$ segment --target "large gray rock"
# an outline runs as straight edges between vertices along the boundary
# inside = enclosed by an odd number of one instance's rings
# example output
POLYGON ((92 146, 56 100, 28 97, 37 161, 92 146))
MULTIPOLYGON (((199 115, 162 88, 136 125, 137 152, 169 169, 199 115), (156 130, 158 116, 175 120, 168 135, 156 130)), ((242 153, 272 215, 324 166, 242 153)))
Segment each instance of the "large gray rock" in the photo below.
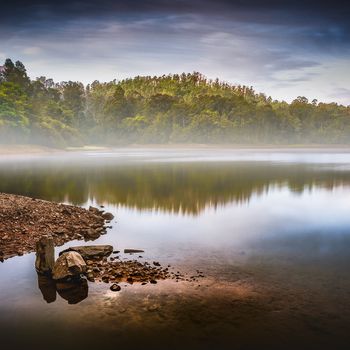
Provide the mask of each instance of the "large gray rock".
POLYGON ((74 251, 70 251, 63 254, 56 260, 52 273, 52 278, 55 280, 59 280, 66 279, 70 277, 77 277, 81 274, 85 273, 87 266, 83 258, 79 253, 74 251))
POLYGON ((91 259, 95 257, 97 258, 101 258, 105 256, 109 256, 113 251, 113 247, 110 245, 91 245, 89 246, 79 246, 71 247, 61 252, 59 255, 72 251, 77 252, 85 259, 91 259))

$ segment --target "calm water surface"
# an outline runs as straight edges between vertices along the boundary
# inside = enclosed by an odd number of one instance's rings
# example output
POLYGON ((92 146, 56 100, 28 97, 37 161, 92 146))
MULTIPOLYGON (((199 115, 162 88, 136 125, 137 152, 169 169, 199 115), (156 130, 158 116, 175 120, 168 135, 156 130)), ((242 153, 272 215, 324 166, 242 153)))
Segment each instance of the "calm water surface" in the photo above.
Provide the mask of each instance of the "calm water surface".
MULTIPOLYGON (((166 281, 147 286, 122 286, 122 293, 112 293, 106 284, 88 284, 88 297, 76 304, 68 304, 66 296, 57 295, 55 303, 47 303, 38 287, 38 279, 34 269, 34 253, 10 259, 0 265, 0 334, 14 348, 25 346, 29 348, 46 344, 69 347, 91 347, 119 345, 152 348, 220 348, 244 347, 264 344, 288 347, 318 345, 346 347, 350 317, 350 153, 346 150, 210 150, 204 149, 160 150, 123 149, 114 151, 86 152, 24 157, 20 156, 2 157, 0 161, 0 191, 78 205, 85 207, 102 205, 116 216, 111 229, 94 243, 112 244, 115 249, 138 248, 146 250, 139 261, 160 261, 190 275, 201 269, 206 277, 198 283, 166 281)), ((56 254, 64 248, 82 242, 71 242, 63 247, 56 247, 56 254)))

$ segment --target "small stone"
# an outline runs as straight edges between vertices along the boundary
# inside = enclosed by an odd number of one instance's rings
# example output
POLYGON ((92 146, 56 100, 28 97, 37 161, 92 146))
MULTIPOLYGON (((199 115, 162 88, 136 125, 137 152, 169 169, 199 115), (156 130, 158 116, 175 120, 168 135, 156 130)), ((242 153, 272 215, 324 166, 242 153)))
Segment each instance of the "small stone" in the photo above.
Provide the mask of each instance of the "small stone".
POLYGON ((148 307, 147 310, 150 311, 154 311, 158 310, 158 306, 156 305, 152 305, 148 307))
POLYGON ((157 281, 153 279, 151 279, 150 282, 152 284, 157 284, 157 281))
POLYGON ((93 282, 95 281, 94 275, 92 273, 88 273, 86 276, 88 280, 88 281, 93 282))
POLYGON ((111 291, 120 291, 121 289, 121 287, 117 284, 113 284, 110 288, 111 291))
POLYGON ((102 216, 105 220, 109 220, 109 221, 114 219, 114 215, 108 212, 104 213, 103 212, 102 216))
POLYGON ((107 275, 103 275, 101 278, 103 282, 108 283, 109 283, 109 276, 107 275))

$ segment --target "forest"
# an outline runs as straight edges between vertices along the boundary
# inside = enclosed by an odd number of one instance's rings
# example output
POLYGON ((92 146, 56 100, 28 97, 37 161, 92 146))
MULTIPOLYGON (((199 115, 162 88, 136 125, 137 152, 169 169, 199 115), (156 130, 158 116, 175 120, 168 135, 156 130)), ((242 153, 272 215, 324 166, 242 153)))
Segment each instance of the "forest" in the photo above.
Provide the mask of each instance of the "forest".
POLYGON ((95 81, 85 86, 81 82, 69 81, 57 83, 43 76, 31 81, 22 62, 7 59, 0 69, 0 143, 5 144, 19 143, 23 144, 30 143, 56 147, 77 146, 89 144, 104 145, 188 143, 227 144, 346 144, 350 142, 350 106, 345 106, 334 103, 323 103, 300 96, 290 103, 274 100, 262 93, 256 93, 252 87, 230 84, 217 80, 210 80, 198 72, 155 76, 139 76, 128 79, 105 82, 95 81))

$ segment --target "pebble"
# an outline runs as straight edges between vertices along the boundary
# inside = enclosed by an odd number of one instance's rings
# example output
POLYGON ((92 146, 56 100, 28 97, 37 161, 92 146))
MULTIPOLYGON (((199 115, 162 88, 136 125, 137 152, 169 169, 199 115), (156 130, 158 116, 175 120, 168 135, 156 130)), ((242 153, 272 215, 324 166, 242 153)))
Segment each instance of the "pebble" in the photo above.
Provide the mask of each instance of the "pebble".
POLYGON ((117 284, 113 284, 110 288, 110 290, 115 291, 120 291, 121 289, 121 287, 117 284))

